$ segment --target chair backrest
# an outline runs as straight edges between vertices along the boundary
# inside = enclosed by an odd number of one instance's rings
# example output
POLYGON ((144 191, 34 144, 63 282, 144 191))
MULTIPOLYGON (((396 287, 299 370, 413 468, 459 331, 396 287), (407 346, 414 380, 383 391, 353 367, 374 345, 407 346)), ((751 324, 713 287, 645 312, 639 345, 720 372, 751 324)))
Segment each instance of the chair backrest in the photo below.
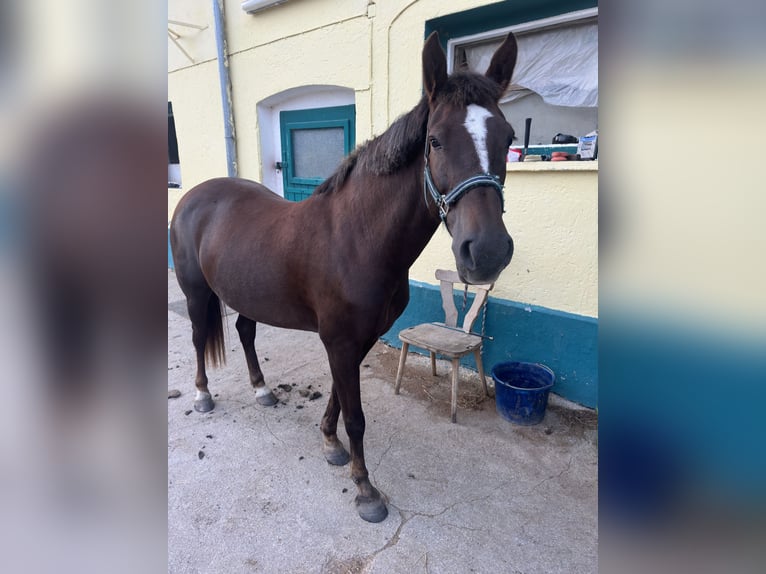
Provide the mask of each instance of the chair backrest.
MULTIPOLYGON (((454 288, 455 284, 465 287, 466 285, 460 278, 456 271, 438 269, 435 274, 436 278, 440 281, 440 289, 442 297, 442 302, 445 313, 445 325, 452 327, 457 327, 458 312, 454 298, 454 288)), ((472 285, 469 284, 468 287, 475 290, 475 296, 472 304, 464 318, 463 324, 460 328, 465 332, 470 332, 473 325, 487 299, 489 291, 493 288, 494 284, 472 285)))

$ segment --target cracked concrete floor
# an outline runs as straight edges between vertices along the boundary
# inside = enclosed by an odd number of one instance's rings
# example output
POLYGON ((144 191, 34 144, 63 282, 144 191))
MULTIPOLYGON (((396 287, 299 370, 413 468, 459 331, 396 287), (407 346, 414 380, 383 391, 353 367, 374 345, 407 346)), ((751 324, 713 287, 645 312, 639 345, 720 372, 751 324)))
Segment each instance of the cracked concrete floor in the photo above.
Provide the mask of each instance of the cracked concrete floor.
MULTIPOLYGON (((321 455, 319 423, 325 407, 330 384, 329 365, 317 335, 259 325, 256 345, 265 378, 282 402, 268 409, 256 405, 232 317, 227 320, 227 366, 209 371, 210 388, 217 402, 215 410, 204 415, 192 410, 194 365, 190 326, 173 272, 168 273, 168 389, 178 389, 182 396, 168 401, 168 571, 174 573, 479 573, 592 573, 597 571, 597 437, 595 413, 552 397, 544 422, 534 427, 516 427, 496 414, 493 399, 480 401, 478 377, 462 370, 457 425, 449 422, 449 380, 447 363, 440 363, 440 377, 432 378, 427 358, 410 355, 400 397, 392 394, 398 351, 378 342, 362 366, 362 398, 367 421, 365 448, 372 481, 389 500, 389 518, 377 525, 360 520, 354 508, 355 489, 347 467, 330 467, 321 455), (324 393, 313 401, 303 391, 324 393)), ((338 437, 348 444, 341 424, 338 437)))

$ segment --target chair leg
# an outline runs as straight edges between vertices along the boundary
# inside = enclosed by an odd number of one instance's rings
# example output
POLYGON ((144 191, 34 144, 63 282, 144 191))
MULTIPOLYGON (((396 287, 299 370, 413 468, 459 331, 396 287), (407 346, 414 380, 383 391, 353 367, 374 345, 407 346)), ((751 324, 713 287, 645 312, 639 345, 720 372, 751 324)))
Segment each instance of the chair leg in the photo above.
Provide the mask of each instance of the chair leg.
POLYGON ((452 390, 451 413, 451 419, 452 423, 456 423, 457 399, 458 386, 459 372, 459 366, 460 362, 459 358, 452 358, 452 390))
POLYGON ((481 349, 474 350, 474 355, 475 361, 477 365, 478 371, 483 388, 485 397, 490 397, 485 377, 485 376, 481 354, 481 349))
POLYGON ((408 351, 409 344, 403 341, 401 352, 396 378, 395 387, 395 394, 399 394, 405 364, 408 351))
POLYGON ((432 374, 433 376, 437 376, 435 359, 437 355, 433 352, 429 352, 430 356, 431 368, 432 374))

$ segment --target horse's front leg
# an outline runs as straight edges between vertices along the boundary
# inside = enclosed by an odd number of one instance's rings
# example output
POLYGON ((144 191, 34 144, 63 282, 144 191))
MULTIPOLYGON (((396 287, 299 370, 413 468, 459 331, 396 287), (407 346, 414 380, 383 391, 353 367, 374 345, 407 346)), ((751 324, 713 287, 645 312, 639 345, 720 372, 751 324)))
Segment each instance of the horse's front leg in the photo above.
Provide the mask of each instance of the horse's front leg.
POLYGON ((337 396, 343 416, 346 431, 349 437, 351 461, 351 476, 358 489, 356 505, 360 517, 369 522, 379 522, 385 519, 388 513, 386 505, 377 489, 371 484, 365 462, 363 442, 365 427, 365 419, 361 404, 359 367, 367 349, 359 349, 355 344, 341 343, 326 344, 333 380, 333 394, 337 396))

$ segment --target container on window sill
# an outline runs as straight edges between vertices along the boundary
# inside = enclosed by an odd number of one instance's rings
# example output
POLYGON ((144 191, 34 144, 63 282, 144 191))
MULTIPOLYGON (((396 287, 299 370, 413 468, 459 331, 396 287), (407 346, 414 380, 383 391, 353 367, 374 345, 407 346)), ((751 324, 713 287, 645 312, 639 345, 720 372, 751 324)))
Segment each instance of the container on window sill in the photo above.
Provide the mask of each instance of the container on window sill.
POLYGON ((581 159, 578 154, 572 154, 565 152, 553 152, 551 157, 551 161, 577 161, 581 159))
POLYGON ((512 163, 521 161, 521 159, 523 152, 520 148, 509 148, 507 154, 506 163, 512 163))
POLYGON ((577 154, 584 160, 592 160, 597 158, 598 148, 598 129, 585 135, 580 137, 577 149, 577 154))

